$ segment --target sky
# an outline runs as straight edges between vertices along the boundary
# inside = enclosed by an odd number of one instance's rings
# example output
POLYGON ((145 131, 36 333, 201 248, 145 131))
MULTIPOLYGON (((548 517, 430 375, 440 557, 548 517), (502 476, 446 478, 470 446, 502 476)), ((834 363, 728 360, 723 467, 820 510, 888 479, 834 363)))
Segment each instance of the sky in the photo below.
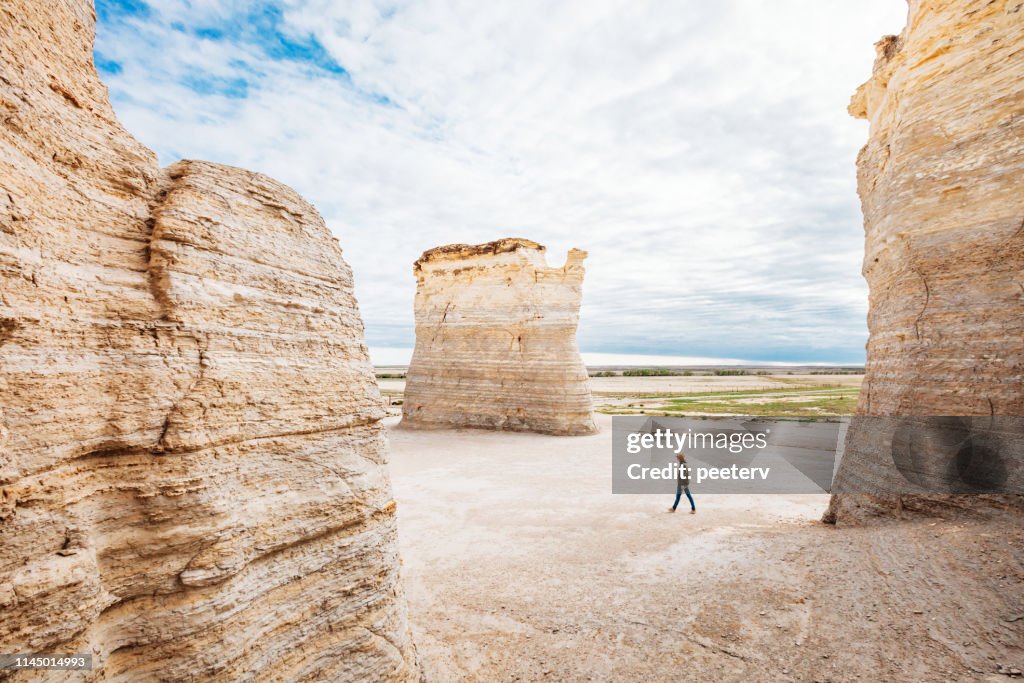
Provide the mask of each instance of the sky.
POLYGON ((855 180, 855 159, 868 127, 845 112, 851 93, 870 75, 875 40, 901 30, 907 13, 903 0, 701 0, 462 1, 450 0, 97 0, 96 62, 122 124, 168 164, 182 158, 204 159, 261 171, 295 188, 316 206, 338 239, 355 274, 356 291, 370 347, 408 349, 414 344, 412 264, 423 250, 449 243, 480 243, 513 235, 546 244, 549 265, 561 265, 571 246, 589 251, 578 339, 583 352, 738 359, 753 361, 863 363, 868 291, 860 275, 863 231, 855 180))

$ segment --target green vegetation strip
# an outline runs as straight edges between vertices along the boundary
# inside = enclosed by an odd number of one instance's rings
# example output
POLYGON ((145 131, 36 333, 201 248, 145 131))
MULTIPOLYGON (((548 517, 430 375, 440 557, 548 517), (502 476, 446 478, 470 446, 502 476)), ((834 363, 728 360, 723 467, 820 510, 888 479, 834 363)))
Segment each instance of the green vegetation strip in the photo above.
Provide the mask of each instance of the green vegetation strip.
POLYGON ((663 411, 667 413, 686 413, 737 414, 756 416, 789 416, 802 417, 820 415, 851 415, 856 407, 857 397, 852 396, 812 398, 804 401, 777 401, 753 403, 695 401, 690 403, 677 402, 651 409, 663 411))
POLYGON ((709 391, 705 389, 688 392, 643 392, 639 393, 605 392, 595 391, 593 395, 608 398, 635 399, 671 399, 677 397, 684 397, 688 399, 727 397, 732 398, 777 396, 786 396, 804 394, 837 393, 850 392, 854 394, 859 393, 859 387, 855 386, 829 385, 813 386, 803 385, 799 386, 757 389, 756 388, 716 391, 709 391))
POLYGON ((860 388, 854 387, 828 388, 813 390, 802 388, 798 390, 757 392, 718 392, 694 396, 654 397, 659 401, 668 401, 658 405, 637 404, 601 406, 598 411, 607 414, 679 415, 696 414, 730 414, 735 415, 804 417, 850 415, 855 409, 860 388))

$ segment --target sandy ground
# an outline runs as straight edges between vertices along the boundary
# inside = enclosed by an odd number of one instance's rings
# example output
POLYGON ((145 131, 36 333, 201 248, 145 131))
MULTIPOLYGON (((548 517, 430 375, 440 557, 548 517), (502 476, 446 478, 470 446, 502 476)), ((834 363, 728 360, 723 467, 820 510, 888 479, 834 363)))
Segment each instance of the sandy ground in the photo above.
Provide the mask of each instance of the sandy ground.
POLYGON ((826 504, 825 496, 704 496, 695 488, 698 514, 665 513, 671 497, 611 495, 609 416, 598 416, 601 434, 578 438, 474 431, 418 432, 391 429, 392 469, 411 622, 427 678, 431 681, 1008 681, 1011 669, 1024 669, 1024 531, 1014 519, 966 522, 923 520, 870 528, 834 528, 817 522, 826 504))

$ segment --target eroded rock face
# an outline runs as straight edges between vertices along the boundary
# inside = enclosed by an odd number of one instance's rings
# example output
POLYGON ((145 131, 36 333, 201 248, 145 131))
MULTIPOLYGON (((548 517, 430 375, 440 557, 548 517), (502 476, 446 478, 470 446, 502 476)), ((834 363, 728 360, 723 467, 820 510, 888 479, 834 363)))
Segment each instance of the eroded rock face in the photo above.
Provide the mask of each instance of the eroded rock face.
MULTIPOLYGON (((878 42, 873 76, 855 94, 849 112, 870 122, 869 140, 858 157, 858 182, 865 220, 866 242, 864 273, 871 287, 867 372, 858 408, 859 414, 883 416, 911 415, 1024 416, 1024 50, 1024 1, 1004 0, 982 3, 963 0, 911 0, 907 25, 902 34, 878 42)), ((837 482, 847 490, 876 492, 877 497, 835 496, 828 517, 853 520, 881 509, 928 504, 926 498, 900 496, 907 482, 894 470, 889 445, 875 422, 852 431, 837 482)), ((982 498, 958 500, 960 505, 987 501, 982 498)))
POLYGON ((118 680, 409 680, 418 677, 399 581, 394 520, 380 402, 347 267, 338 245, 313 207, 288 188, 260 174, 203 162, 182 162, 162 171, 154 155, 119 126, 92 63, 94 12, 87 0, 12 0, 0 12, 0 468, 0 652, 93 653, 92 678, 118 680))
POLYGON ((587 372, 578 352, 576 336, 586 253, 573 248, 563 267, 547 267, 544 247, 526 239, 510 238, 480 245, 450 245, 426 251, 414 265, 417 288, 415 303, 416 345, 406 384, 402 426, 412 428, 451 428, 466 427, 572 435, 596 432, 587 372))

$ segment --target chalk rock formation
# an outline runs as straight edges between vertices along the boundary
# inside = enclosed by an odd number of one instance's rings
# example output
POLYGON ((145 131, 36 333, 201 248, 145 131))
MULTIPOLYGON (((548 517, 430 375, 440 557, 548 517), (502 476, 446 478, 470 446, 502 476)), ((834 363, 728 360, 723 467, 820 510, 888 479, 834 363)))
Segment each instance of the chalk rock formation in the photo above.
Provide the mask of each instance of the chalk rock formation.
POLYGON ((92 62, 94 11, 88 0, 10 0, 0 13, 0 436, 0 653, 93 653, 94 668, 87 678, 122 680, 406 680, 418 677, 398 577, 395 525, 378 394, 353 293, 351 272, 318 212, 291 190, 262 175, 208 163, 183 162, 161 171, 154 154, 120 128, 92 62))
MULTIPOLYGON (((910 0, 908 22, 901 35, 880 40, 872 77, 857 92, 850 105, 850 114, 870 121, 869 140, 856 164, 866 232, 864 274, 870 286, 868 361, 858 414, 881 416, 913 415, 1024 416, 1024 49, 1024 1, 1004 0, 983 3, 964 0, 910 0)), ((854 519, 870 512, 870 506, 895 508, 925 504, 927 500, 899 495, 908 483, 894 470, 883 422, 853 424, 837 480, 838 490, 877 492, 872 502, 860 496, 835 496, 827 519, 854 519)))
POLYGON ((406 382, 402 426, 414 428, 449 428, 466 427, 573 435, 596 432, 587 372, 578 352, 576 337, 586 251, 571 249, 564 267, 547 267, 544 247, 526 239, 508 238, 481 245, 451 245, 428 250, 413 265, 418 287, 415 300, 416 346, 406 382))

